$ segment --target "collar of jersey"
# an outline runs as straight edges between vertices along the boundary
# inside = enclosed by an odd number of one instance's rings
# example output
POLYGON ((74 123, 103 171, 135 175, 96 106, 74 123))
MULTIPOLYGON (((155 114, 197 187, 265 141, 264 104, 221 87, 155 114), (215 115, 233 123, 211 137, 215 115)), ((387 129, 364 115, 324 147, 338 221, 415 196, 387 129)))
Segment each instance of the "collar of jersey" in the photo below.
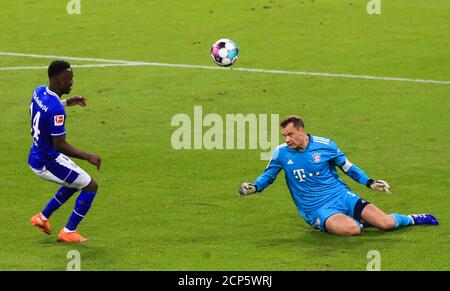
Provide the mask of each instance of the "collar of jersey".
POLYGON ((52 91, 47 87, 46 88, 46 92, 51 95, 58 98, 59 99, 60 98, 56 93, 52 91))

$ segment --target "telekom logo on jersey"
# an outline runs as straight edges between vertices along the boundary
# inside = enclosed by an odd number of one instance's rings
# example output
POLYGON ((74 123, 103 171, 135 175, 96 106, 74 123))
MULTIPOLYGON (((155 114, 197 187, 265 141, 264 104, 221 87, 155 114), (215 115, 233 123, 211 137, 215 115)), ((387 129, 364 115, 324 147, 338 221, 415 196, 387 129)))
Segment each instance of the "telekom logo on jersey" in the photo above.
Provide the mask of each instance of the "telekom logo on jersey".
POLYGON ((298 170, 293 170, 293 173, 295 177, 300 181, 298 182, 302 182, 306 181, 303 179, 306 178, 305 171, 304 169, 296 169, 298 170))
POLYGON ((279 144, 279 114, 270 114, 270 121, 267 114, 248 114, 244 116, 243 114, 226 114, 225 118, 218 114, 213 113, 203 116, 203 110, 202 106, 194 106, 193 119, 187 114, 183 113, 177 114, 171 118, 171 126, 179 127, 172 133, 171 140, 172 147, 177 150, 186 149, 204 149, 208 150, 239 149, 252 149, 271 150, 269 151, 260 153, 260 160, 270 160, 271 154, 279 144), (205 126, 207 130, 204 132, 205 126))

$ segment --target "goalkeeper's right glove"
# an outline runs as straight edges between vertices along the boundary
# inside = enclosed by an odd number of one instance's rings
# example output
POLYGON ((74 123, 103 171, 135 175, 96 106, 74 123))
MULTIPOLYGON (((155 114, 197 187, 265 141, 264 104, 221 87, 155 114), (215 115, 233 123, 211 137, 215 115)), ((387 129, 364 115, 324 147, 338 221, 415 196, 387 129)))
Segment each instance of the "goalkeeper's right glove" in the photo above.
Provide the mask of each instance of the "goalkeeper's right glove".
POLYGON ((245 182, 240 186, 239 191, 240 197, 245 197, 243 196, 254 194, 256 192, 256 188, 253 184, 245 182))
POLYGON ((383 191, 390 195, 393 193, 390 190, 390 185, 385 181, 380 179, 378 180, 369 179, 368 184, 367 182, 367 187, 377 191, 383 191))

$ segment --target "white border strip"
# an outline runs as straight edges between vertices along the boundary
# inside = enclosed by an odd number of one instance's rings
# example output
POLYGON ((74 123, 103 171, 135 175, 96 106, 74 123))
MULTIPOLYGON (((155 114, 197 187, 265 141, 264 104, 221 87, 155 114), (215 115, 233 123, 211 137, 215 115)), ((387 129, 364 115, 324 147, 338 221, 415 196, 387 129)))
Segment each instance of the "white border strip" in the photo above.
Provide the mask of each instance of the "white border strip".
MULTIPOLYGON (((289 75, 296 75, 341 78, 364 79, 371 80, 392 81, 422 83, 439 84, 450 84, 450 81, 431 80, 421 79, 414 79, 395 77, 386 77, 362 75, 342 74, 294 71, 274 70, 268 70, 245 68, 224 68, 216 66, 206 66, 182 64, 174 64, 150 62, 144 62, 121 60, 117 60, 93 58, 70 57, 64 56, 29 54, 5 52, 0 52, 0 55, 6 56, 39 58, 58 59, 72 60, 85 61, 104 62, 108 64, 97 64, 75 65, 71 67, 78 68, 109 67, 132 66, 145 66, 162 67, 185 68, 197 69, 222 70, 248 72, 289 75)), ((41 66, 29 67, 10 67, 0 68, 0 71, 5 70, 22 70, 47 69, 47 67, 41 66)))

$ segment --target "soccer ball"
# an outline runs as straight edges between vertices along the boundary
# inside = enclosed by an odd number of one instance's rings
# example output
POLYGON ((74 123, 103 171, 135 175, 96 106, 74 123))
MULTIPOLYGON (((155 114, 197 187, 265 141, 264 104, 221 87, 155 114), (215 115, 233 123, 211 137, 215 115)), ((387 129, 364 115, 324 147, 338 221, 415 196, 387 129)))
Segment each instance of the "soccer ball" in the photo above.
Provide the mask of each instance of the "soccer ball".
POLYGON ((234 41, 227 39, 220 39, 213 44, 211 48, 211 56, 213 60, 217 65, 226 67, 233 65, 237 61, 239 54, 239 49, 237 45, 234 41))

